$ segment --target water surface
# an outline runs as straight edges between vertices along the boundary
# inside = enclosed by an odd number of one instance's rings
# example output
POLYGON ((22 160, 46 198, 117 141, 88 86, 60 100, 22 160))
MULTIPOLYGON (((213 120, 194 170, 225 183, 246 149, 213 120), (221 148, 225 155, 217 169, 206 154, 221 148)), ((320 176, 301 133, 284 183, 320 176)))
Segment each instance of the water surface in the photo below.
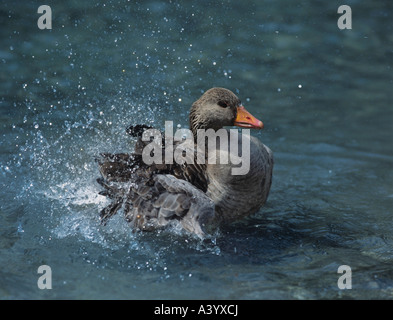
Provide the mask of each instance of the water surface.
POLYGON ((53 12, 52 31, 37 28, 37 1, 0 2, 0 233, 0 299, 326 299, 347 298, 362 299, 393 299, 393 170, 393 75, 393 7, 389 1, 346 1, 352 8, 353 30, 340 30, 337 26, 339 1, 202 1, 192 3, 148 1, 105 1, 53 1, 51 6, 53 12), (202 241, 173 230, 156 233, 132 233, 119 214, 104 227, 99 224, 98 213, 107 203, 95 181, 99 174, 94 158, 99 152, 131 152, 133 142, 124 132, 130 123, 148 123, 163 129, 165 119, 187 128, 189 107, 204 91, 215 86, 225 87, 237 93, 248 110, 265 123, 265 129, 254 134, 273 150, 275 159, 273 183, 267 205, 252 217, 224 228, 212 238, 202 241), (52 268, 52 290, 39 290, 37 268, 44 263, 52 268), (339 265, 349 265, 352 271, 352 290, 340 290, 337 285, 339 265))

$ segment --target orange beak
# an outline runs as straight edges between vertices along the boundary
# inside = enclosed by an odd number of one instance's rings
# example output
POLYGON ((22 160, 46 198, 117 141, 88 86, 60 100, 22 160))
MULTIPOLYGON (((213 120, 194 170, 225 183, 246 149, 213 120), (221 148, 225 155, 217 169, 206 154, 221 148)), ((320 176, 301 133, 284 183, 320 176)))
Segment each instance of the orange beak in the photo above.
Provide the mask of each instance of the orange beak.
POLYGON ((252 115, 241 105, 241 106, 237 107, 237 116, 234 122, 234 125, 237 126, 246 128, 261 129, 264 127, 263 123, 252 115))

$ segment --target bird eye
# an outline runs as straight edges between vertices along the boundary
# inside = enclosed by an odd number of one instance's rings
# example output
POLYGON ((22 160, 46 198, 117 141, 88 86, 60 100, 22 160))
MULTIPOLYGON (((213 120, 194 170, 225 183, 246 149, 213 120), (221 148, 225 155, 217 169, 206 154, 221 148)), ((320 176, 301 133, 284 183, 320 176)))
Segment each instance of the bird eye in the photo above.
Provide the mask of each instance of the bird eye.
POLYGON ((229 106, 228 105, 227 102, 223 101, 219 101, 217 104, 221 107, 225 108, 229 106))

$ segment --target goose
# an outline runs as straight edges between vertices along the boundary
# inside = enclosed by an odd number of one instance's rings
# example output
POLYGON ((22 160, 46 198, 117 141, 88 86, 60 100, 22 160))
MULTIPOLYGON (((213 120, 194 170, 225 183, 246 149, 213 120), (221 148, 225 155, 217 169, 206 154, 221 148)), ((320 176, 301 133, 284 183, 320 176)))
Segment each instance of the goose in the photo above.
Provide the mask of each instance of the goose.
MULTIPOLYGON (((207 142, 205 142, 205 160, 214 158, 218 161, 205 161, 160 163, 146 164, 143 157, 144 148, 152 141, 143 139, 143 133, 153 128, 145 125, 132 125, 125 131, 137 139, 133 153, 102 153, 96 158, 101 176, 97 181, 103 188, 100 194, 109 198, 112 202, 100 211, 100 221, 104 226, 111 217, 123 208, 125 219, 133 230, 153 231, 172 225, 176 225, 201 238, 213 233, 221 225, 231 223, 255 213, 265 204, 271 187, 273 167, 273 152, 254 136, 249 135, 244 140, 245 134, 238 134, 236 152, 248 144, 248 171, 241 174, 233 174, 233 168, 239 168, 239 162, 232 161, 230 148, 222 148, 230 145, 231 132, 223 127, 236 126, 247 129, 262 129, 264 125, 246 110, 237 96, 228 89, 215 87, 206 91, 201 97, 192 104, 189 116, 190 130, 193 136, 191 148, 197 149, 197 136, 201 130, 210 130, 224 132, 213 149, 207 147, 207 142), (225 152, 231 161, 219 161, 225 152)), ((161 149, 163 155, 169 145, 168 141, 161 149)), ((180 144, 172 141, 172 147, 180 144)))

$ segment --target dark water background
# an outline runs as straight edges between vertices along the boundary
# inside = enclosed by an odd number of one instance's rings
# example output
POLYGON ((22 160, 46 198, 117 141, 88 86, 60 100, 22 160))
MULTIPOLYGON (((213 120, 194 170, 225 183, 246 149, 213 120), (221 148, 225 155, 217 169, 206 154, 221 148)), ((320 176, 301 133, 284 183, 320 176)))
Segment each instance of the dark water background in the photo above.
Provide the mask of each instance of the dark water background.
POLYGON ((0 1, 0 299, 296 299, 349 298, 360 299, 393 299, 393 74, 393 3, 389 1, 226 1, 50 1, 53 17, 52 30, 37 29, 39 1, 0 1), (265 123, 265 130, 253 133, 275 152, 275 168, 272 189, 266 206, 250 218, 225 228, 214 238, 202 241, 174 231, 141 234, 130 232, 121 215, 116 216, 106 227, 99 226, 98 213, 107 203, 95 181, 99 174, 93 157, 101 151, 124 152, 132 149, 132 142, 123 129, 131 123, 150 123, 162 128, 166 119, 187 127, 188 107, 204 91, 213 86, 227 87, 237 93, 248 110, 265 123), (339 30, 337 9, 342 3, 352 7, 352 30, 339 30), (37 268, 44 263, 52 268, 52 290, 39 290, 37 268), (339 265, 349 265, 352 271, 352 290, 340 290, 337 285, 339 265))

